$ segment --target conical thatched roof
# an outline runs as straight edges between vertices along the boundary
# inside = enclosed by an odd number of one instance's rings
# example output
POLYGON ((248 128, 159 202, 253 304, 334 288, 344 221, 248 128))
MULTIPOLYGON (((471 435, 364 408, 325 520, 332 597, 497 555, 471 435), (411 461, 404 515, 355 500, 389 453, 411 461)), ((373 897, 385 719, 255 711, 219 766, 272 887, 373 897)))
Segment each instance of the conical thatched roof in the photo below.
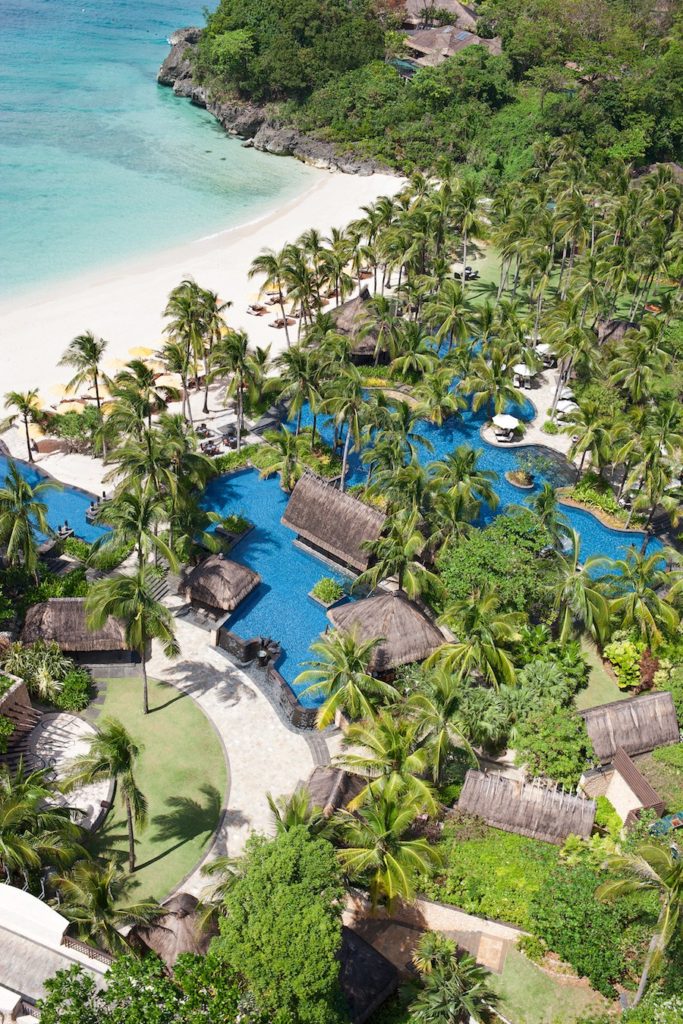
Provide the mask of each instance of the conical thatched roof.
POLYGON ((201 919, 197 911, 198 901, 194 896, 182 892, 173 896, 164 906, 164 915, 148 926, 136 926, 132 933, 139 942, 158 955, 169 967, 173 967, 181 954, 188 953, 203 955, 207 953, 211 940, 218 932, 217 927, 210 925, 200 928, 201 919))
POLYGON ((458 809, 482 819, 490 825, 502 830, 561 845, 571 833, 586 838, 591 835, 596 811, 596 802, 580 796, 534 784, 526 783, 497 774, 486 774, 480 771, 468 770, 458 803, 458 809))
POLYGON ((597 758, 603 763, 610 762, 619 746, 630 756, 648 752, 659 746, 680 742, 680 730, 672 697, 669 691, 644 694, 636 697, 592 708, 581 712, 586 724, 586 728, 597 758))
POLYGON ((52 598, 28 609, 21 635, 22 643, 32 643, 38 640, 55 641, 65 653, 124 651, 129 649, 125 639, 125 631, 122 623, 110 617, 101 629, 93 630, 88 627, 85 606, 85 599, 81 598, 52 598))
POLYGON ((226 558, 221 554, 212 554, 206 558, 193 569, 185 579, 182 589, 186 599, 222 611, 233 611, 237 606, 260 582, 260 576, 245 565, 226 558))
POLYGON ((354 631, 359 640, 382 639, 373 653, 369 668, 372 673, 381 674, 402 665, 422 661, 435 651, 444 641, 443 635, 415 604, 396 591, 345 604, 332 609, 328 613, 328 617, 335 628, 347 633, 354 631))
POLYGON ((363 547, 364 543, 378 539, 383 529, 386 516, 310 473, 305 473, 294 487, 282 519, 283 524, 293 530, 316 549, 328 554, 341 563, 361 571, 367 568, 371 556, 363 547))
POLYGON ((343 769, 334 768, 330 765, 324 765, 315 767, 306 784, 310 796, 312 807, 320 807, 327 817, 340 807, 344 807, 354 799, 367 785, 367 779, 348 772, 343 769))
POLYGON ((341 304, 330 312, 334 321, 336 331, 340 334, 350 337, 352 341, 352 351, 354 355, 370 356, 374 354, 377 341, 377 335, 372 329, 368 329, 370 319, 367 308, 367 304, 372 297, 368 288, 364 286, 357 296, 341 304))

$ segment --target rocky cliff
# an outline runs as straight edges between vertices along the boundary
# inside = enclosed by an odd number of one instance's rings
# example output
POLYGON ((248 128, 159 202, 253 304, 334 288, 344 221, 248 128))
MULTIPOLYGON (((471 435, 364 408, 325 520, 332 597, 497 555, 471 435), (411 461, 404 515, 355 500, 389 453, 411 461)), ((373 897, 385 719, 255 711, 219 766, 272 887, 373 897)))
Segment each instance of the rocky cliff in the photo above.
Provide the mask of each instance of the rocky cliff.
POLYGON ((176 31, 170 38, 171 50, 158 72, 158 83, 172 88, 176 95, 188 98, 196 105, 206 109, 217 119, 228 133, 244 139, 244 144, 275 155, 292 156, 316 167, 339 170, 348 173, 367 175, 387 169, 374 161, 338 153, 335 145, 303 134, 294 127, 270 118, 263 107, 252 102, 233 99, 227 100, 213 97, 205 87, 194 82, 190 54, 201 33, 200 28, 190 27, 176 31))

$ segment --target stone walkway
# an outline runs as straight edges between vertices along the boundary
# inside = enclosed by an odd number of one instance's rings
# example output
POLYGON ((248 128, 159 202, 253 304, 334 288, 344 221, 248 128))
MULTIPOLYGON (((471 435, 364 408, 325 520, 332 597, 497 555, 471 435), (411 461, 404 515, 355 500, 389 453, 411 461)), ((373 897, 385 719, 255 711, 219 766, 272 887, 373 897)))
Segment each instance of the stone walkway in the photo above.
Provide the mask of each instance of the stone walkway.
POLYGON ((571 435, 562 433, 554 435, 545 433, 541 428, 550 414, 558 378, 558 368, 544 370, 536 376, 532 390, 522 392, 535 406, 536 414, 532 422, 526 425, 524 435, 519 441, 502 443, 497 439, 493 426, 489 425, 482 428, 481 435, 486 441, 497 447, 512 448, 533 444, 544 445, 566 455, 571 445, 571 435))
MULTIPOLYGON (((208 633, 176 617, 176 632, 183 655, 174 661, 168 661, 155 647, 148 666, 149 675, 171 684, 191 696, 210 719, 223 744, 229 775, 226 808, 214 843, 205 860, 218 856, 240 856, 251 832, 272 833, 272 822, 266 794, 270 793, 275 797, 288 795, 295 790, 298 784, 307 780, 316 763, 324 758, 320 735, 312 745, 309 737, 285 724, 256 684, 212 645, 208 633)), ((197 894, 208 885, 198 866, 181 884, 182 890, 197 894)), ((179 599, 170 599, 166 602, 177 610, 180 606, 179 599)))

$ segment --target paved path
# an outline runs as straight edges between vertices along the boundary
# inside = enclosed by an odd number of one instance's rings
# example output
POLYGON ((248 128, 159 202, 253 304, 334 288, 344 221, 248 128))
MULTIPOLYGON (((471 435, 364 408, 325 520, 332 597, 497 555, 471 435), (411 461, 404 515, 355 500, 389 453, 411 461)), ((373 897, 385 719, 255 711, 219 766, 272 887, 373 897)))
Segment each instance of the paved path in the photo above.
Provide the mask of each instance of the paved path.
MULTIPOLYGON (((222 855, 237 856, 241 854, 250 832, 272 832, 272 820, 266 797, 268 791, 275 797, 289 794, 310 775, 315 763, 312 748, 305 735, 286 726, 266 698, 246 674, 232 665, 211 643, 210 634, 177 617, 176 627, 182 655, 174 661, 167 661, 155 646, 148 668, 150 676, 169 683, 191 696, 209 717, 223 743, 229 774, 227 808, 217 838, 206 859, 222 855)), ((196 894, 208 884, 197 867, 181 886, 183 890, 196 894)), ((177 604, 177 600, 169 599, 169 605, 177 604)))
POLYGON ((536 414, 532 422, 526 425, 524 435, 519 441, 499 443, 492 426, 487 426, 482 429, 482 436, 488 442, 496 446, 506 448, 514 448, 522 445, 541 444, 564 454, 568 452, 571 445, 571 435, 561 433, 556 435, 546 434, 541 428, 548 417, 552 404, 557 383, 558 368, 544 370, 536 376, 535 385, 531 391, 522 392, 534 405, 536 409, 536 414))

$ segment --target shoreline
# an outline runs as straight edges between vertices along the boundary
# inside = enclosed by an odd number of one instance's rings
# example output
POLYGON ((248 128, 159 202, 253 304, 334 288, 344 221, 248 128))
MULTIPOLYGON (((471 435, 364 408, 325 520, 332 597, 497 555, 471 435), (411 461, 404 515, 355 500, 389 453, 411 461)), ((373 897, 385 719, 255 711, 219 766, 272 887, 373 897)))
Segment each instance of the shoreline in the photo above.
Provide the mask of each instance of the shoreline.
POLYGON ((284 332, 267 327, 272 317, 252 317, 245 312, 261 282, 246 275, 253 259, 263 248, 279 249, 313 226, 325 234, 333 227, 342 227, 359 214, 361 206, 399 190, 404 179, 389 175, 352 176, 339 172, 319 171, 320 178, 301 194, 253 219, 149 255, 82 274, 52 286, 39 284, 12 299, 0 300, 0 339, 4 390, 23 390, 38 387, 46 405, 55 402, 49 387, 70 379, 70 369, 56 366, 72 337, 90 329, 110 342, 105 360, 129 358, 129 348, 141 345, 160 348, 164 323, 162 313, 169 292, 185 277, 194 277, 202 287, 214 289, 224 301, 233 302, 225 317, 231 327, 247 329, 252 345, 270 345, 273 356, 286 347, 284 332))

